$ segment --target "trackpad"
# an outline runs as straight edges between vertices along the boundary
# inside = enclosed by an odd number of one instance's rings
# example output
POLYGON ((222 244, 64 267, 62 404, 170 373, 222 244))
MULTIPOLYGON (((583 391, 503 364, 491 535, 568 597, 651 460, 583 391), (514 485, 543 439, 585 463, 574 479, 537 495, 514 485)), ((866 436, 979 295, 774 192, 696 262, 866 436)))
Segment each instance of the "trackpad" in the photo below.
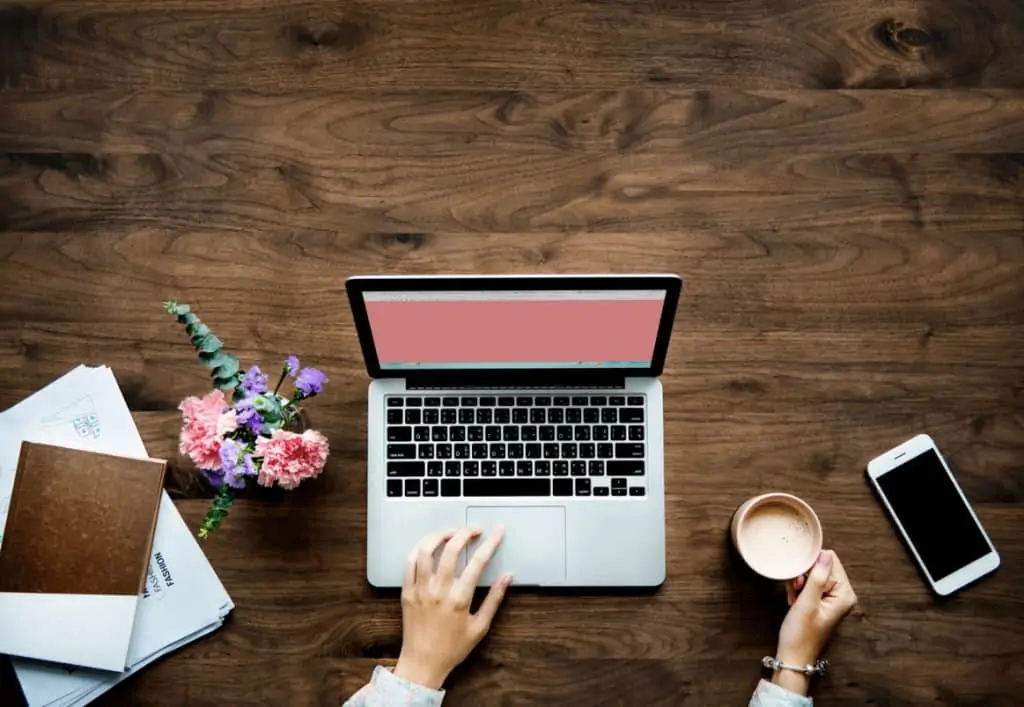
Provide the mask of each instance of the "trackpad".
MULTIPOLYGON (((505 536, 493 559, 489 563, 479 584, 488 585, 507 571, 514 574, 514 585, 544 585, 563 582, 565 578, 565 509, 561 507, 468 507, 467 512, 467 526, 481 528, 485 538, 494 526, 504 526, 505 536)), ((469 547, 470 556, 476 547, 478 541, 469 547)))

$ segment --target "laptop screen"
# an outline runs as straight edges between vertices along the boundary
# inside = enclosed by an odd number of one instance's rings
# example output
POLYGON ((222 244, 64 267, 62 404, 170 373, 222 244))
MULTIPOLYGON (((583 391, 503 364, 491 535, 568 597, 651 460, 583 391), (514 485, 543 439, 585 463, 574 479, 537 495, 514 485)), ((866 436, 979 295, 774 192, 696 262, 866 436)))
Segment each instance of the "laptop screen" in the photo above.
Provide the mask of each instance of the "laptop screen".
POLYGON ((667 292, 661 289, 446 291, 365 291, 365 307, 381 370, 446 369, 506 369, 600 368, 650 369, 667 292))

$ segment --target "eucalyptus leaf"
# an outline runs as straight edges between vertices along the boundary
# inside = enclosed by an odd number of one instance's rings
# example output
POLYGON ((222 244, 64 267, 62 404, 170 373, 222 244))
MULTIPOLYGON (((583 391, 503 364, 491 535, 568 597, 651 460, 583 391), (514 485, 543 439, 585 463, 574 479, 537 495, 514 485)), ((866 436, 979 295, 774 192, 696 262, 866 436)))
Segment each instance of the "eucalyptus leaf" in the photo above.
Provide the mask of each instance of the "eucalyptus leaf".
POLYGON ((186 327, 187 332, 194 338, 197 337, 203 337, 211 334, 209 327, 198 321, 190 327, 186 327))
MULTIPOLYGON (((223 378, 213 377, 213 387, 217 389, 225 390, 237 387, 238 381, 236 377, 231 377, 223 378)), ((236 397, 235 402, 241 399, 236 397)))
POLYGON ((203 365, 213 368, 226 364, 233 356, 222 351, 218 350, 213 352, 200 352, 198 358, 203 365))
POLYGON ((185 313, 187 314, 177 316, 177 321, 181 324, 185 325, 187 330, 200 320, 199 319, 198 316, 192 313, 185 313))
POLYGON ((208 334, 202 338, 202 341, 199 348, 203 351, 209 353, 215 352, 221 349, 223 345, 223 342, 213 334, 208 334))
POLYGON ((174 309, 174 313, 180 316, 188 314, 191 311, 189 305, 185 304, 177 304, 174 309))
POLYGON ((280 421, 282 416, 282 408, 281 403, 275 395, 261 395, 254 398, 253 405, 260 414, 266 424, 270 425, 274 425, 280 421))
POLYGON ((239 362, 233 355, 227 354, 223 354, 223 361, 213 370, 213 375, 219 378, 226 378, 234 376, 239 372, 239 362))

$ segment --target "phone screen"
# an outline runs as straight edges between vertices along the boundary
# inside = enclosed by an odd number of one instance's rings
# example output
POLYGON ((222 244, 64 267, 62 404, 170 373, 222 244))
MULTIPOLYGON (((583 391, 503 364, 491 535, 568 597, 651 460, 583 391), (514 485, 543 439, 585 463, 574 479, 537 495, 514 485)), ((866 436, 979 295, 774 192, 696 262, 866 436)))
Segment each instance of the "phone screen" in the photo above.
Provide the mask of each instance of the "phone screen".
POLYGON ((990 553, 991 548, 935 450, 928 450, 877 478, 878 484, 933 580, 937 581, 990 553))

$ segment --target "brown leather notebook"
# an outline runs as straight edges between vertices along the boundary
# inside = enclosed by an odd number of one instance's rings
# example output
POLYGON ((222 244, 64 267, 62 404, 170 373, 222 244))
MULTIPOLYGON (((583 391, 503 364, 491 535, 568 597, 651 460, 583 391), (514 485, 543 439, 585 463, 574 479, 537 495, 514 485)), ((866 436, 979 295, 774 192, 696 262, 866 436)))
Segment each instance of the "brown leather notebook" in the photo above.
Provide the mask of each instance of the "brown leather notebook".
POLYGON ((121 457, 24 441, 21 450, 0 552, 0 652, 122 671, 135 613, 148 566, 166 466, 166 461, 121 457), (25 617, 41 612, 69 614, 61 625, 80 634, 100 627, 104 633, 102 644, 123 634, 124 655, 118 658, 120 648, 114 648, 110 655, 83 656, 72 650, 75 660, 39 652, 61 653, 60 644, 95 641, 96 637, 68 635, 68 641, 49 641, 49 645, 25 639, 25 617), (5 625, 13 620, 23 625, 18 629, 5 625))

